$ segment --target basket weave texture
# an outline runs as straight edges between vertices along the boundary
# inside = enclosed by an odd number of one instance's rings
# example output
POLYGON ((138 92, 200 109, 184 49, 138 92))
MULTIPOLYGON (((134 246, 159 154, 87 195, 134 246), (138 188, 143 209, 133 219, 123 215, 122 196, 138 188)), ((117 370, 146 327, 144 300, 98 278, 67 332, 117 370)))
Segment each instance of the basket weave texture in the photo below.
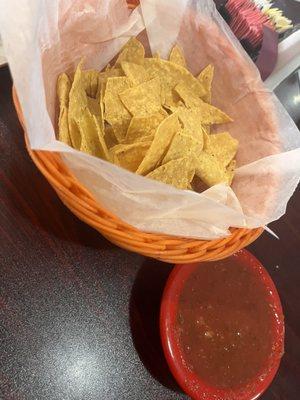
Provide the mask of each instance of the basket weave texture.
POLYGON ((111 242, 121 247, 134 252, 163 261, 171 263, 190 263, 200 261, 211 261, 225 258, 248 245, 261 235, 263 228, 250 229, 230 228, 231 234, 226 238, 214 240, 198 240, 159 234, 155 234, 143 232, 126 223, 101 206, 81 183, 76 179, 65 165, 58 153, 43 151, 31 151, 27 141, 26 129, 22 112, 15 89, 13 87, 13 101, 20 121, 24 130, 27 149, 34 163, 52 186, 62 201, 78 218, 97 230, 111 242))

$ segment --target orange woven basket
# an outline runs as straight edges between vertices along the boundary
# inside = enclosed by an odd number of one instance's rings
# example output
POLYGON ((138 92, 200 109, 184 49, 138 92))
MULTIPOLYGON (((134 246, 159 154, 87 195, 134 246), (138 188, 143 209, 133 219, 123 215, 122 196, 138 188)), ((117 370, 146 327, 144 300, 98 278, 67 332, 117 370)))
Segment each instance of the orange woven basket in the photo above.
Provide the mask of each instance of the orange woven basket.
POLYGON ((226 238, 208 241, 183 238, 166 235, 146 233, 138 230, 120 219, 102 207, 89 192, 72 174, 64 164, 58 153, 43 151, 32 151, 28 145, 25 125, 22 112, 15 89, 13 87, 13 100, 18 116, 24 130, 27 149, 34 163, 52 186, 62 201, 78 218, 97 230, 110 241, 123 248, 150 257, 170 263, 186 263, 200 261, 210 261, 225 258, 248 245, 261 235, 263 228, 250 229, 231 228, 231 235, 226 238))

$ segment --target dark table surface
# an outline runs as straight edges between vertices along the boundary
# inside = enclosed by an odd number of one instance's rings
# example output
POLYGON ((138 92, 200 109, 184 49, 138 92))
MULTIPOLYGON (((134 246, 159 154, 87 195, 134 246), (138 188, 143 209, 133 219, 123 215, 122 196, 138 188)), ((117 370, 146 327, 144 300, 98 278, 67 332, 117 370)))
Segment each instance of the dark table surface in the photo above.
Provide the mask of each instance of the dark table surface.
MULTIPOLYGON (((79 399, 87 400, 98 399, 163 400, 187 398, 176 385, 165 362, 160 344, 158 328, 158 316, 161 294, 172 266, 121 250, 108 242, 98 233, 78 220, 62 204, 46 181, 33 164, 25 150, 23 135, 14 110, 11 97, 11 80, 7 69, 0 69, 0 139, 1 181, 0 238, 1 244, 0 267, 0 337, 1 341, 0 362, 0 399, 8 400, 79 399)), ((282 300, 286 322, 286 337, 285 352, 279 372, 267 392, 261 398, 265 400, 299 400, 300 396, 300 192, 299 189, 290 202, 285 216, 270 226, 280 237, 279 241, 266 233, 249 249, 261 260, 275 281, 282 300)))

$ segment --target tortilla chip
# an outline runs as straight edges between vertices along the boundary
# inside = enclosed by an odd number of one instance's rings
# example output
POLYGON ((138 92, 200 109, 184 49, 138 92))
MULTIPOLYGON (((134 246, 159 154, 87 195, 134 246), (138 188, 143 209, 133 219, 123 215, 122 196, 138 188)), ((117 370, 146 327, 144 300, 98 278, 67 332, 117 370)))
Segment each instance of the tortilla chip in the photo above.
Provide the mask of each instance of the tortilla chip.
POLYGON ((168 106, 176 106, 179 99, 177 94, 173 90, 178 83, 178 82, 183 81, 196 95, 200 97, 205 94, 204 90, 197 79, 185 68, 165 60, 149 58, 145 58, 144 62, 144 66, 149 75, 150 78, 157 77, 160 79, 162 86, 164 90, 166 99, 164 103, 168 106))
POLYGON ((191 178, 194 174, 194 169, 189 158, 179 158, 181 159, 172 160, 165 164, 157 168, 150 173, 146 175, 147 178, 154 179, 173 186, 179 189, 186 189, 190 187, 191 178))
POLYGON ((122 143, 123 142, 125 137, 126 137, 126 133, 128 129, 128 127, 130 123, 130 118, 124 118, 124 119, 117 121, 116 122, 111 124, 114 134, 117 139, 118 143, 122 143))
POLYGON ((69 94, 71 87, 71 82, 68 76, 64 73, 58 77, 57 86, 57 94, 59 99, 60 109, 58 123, 58 140, 59 140, 71 146, 71 141, 69 132, 68 117, 69 94))
POLYGON ((104 106, 105 110, 104 115, 105 120, 113 127, 115 135, 119 142, 120 142, 124 139, 130 122, 131 116, 129 112, 123 104, 119 97, 119 94, 132 86, 131 81, 126 77, 113 77, 107 79, 105 92, 104 99, 104 106))
MULTIPOLYGON (((105 90, 102 95, 102 89, 101 90, 101 92, 99 98, 100 114, 99 118, 99 122, 101 127, 101 131, 105 134, 105 128, 104 111, 104 98, 105 90)), ((100 84, 101 88, 104 86, 105 88, 106 86, 106 84, 102 83, 100 84)))
POLYGON ((175 113, 179 118, 179 119, 183 125, 184 130, 188 132, 188 134, 198 141, 201 148, 202 150, 203 146, 203 129, 201 124, 194 115, 193 113, 187 112, 190 111, 183 108, 179 108, 177 112, 175 113))
POLYGON ((118 144, 118 142, 114 133, 112 126, 106 124, 104 130, 104 139, 108 149, 110 149, 116 145, 118 144))
POLYGON ((217 108, 204 102, 203 101, 199 107, 195 107, 188 109, 182 108, 184 107, 179 107, 175 113, 179 116, 180 120, 185 124, 188 120, 191 125, 200 127, 203 124, 208 125, 225 123, 233 121, 229 116, 217 108))
POLYGON ((68 115, 68 108, 66 107, 61 107, 60 110, 58 124, 58 140, 70 146, 72 146, 72 144, 69 132, 68 115))
POLYGON ((100 116, 101 112, 100 107, 100 101, 94 98, 87 96, 87 104, 90 112, 94 115, 100 116))
POLYGON ((151 142, 145 142, 138 142, 131 144, 119 144, 115 146, 110 150, 113 157, 115 163, 124 168, 130 171, 135 172, 141 163, 145 155, 151 144, 151 142))
POLYGON ((208 135, 206 143, 204 149, 207 153, 215 157, 222 166, 225 167, 232 161, 236 154, 238 147, 238 140, 234 139, 228 132, 219 133, 208 135))
POLYGON ((110 154, 105 141, 104 137, 104 133, 101 129, 101 127, 99 123, 99 120, 94 116, 93 116, 95 124, 96 124, 97 128, 98 137, 100 144, 100 158, 104 159, 104 160, 112 162, 111 161, 110 154))
POLYGON ((189 183, 188 188, 191 186, 191 182, 192 182, 195 175, 195 167, 194 160, 191 158, 189 158, 188 170, 187 177, 189 183))
POLYGON ((87 107, 83 112, 81 118, 79 122, 79 127, 81 134, 81 145, 80 150, 85 152, 94 156, 100 157, 105 160, 109 161, 110 159, 109 151, 108 150, 103 137, 103 133, 100 132, 99 127, 96 116, 91 114, 87 107))
POLYGON ((161 122, 169 115, 162 110, 162 111, 152 115, 145 117, 133 117, 130 122, 125 140, 126 143, 132 143, 138 141, 145 140, 153 138, 156 131, 161 122))
POLYGON ((143 66, 143 65, 133 63, 125 62, 125 61, 120 64, 125 75, 136 85, 138 85, 149 80, 149 75, 143 66))
POLYGON ((68 118, 69 132, 72 145, 75 149, 79 150, 81 146, 81 135, 80 130, 78 125, 83 113, 87 107, 87 97, 85 89, 85 81, 83 77, 81 67, 83 62, 80 62, 75 72, 74 78, 70 92, 69 97, 69 107, 68 118))
POLYGON ((142 162, 136 172, 141 175, 145 175, 149 173, 155 169, 159 164, 163 158, 167 151, 173 137, 180 129, 180 124, 178 118, 174 113, 163 120, 157 129, 153 141, 142 162))
POLYGON ((177 103, 173 106, 171 106, 164 104, 163 108, 170 114, 175 113, 176 113, 182 108, 186 108, 184 104, 180 98, 177 103))
POLYGON ((145 53, 145 51, 143 45, 134 37, 132 37, 125 45, 121 51, 116 61, 115 65, 117 66, 122 63, 120 62, 126 61, 138 64, 143 64, 145 53))
POLYGON ((219 183, 227 183, 228 179, 226 175, 226 171, 225 170, 214 157, 207 153, 203 151, 199 156, 195 158, 195 173, 206 185, 211 186, 215 185, 219 183))
POLYGON ((99 71, 93 70, 83 70, 82 73, 82 77, 84 86, 87 96, 94 98, 96 98, 97 92, 98 92, 99 78, 99 71))
POLYGON ((190 135, 189 136, 188 131, 184 130, 179 130, 174 136, 172 140, 169 148, 165 156, 162 161, 162 164, 168 163, 169 161, 181 158, 191 158, 194 156, 198 156, 201 152, 202 148, 202 144, 201 144, 190 135))
POLYGON ((98 73, 99 80, 99 84, 100 83, 106 82, 108 78, 115 77, 120 77, 124 76, 123 70, 120 68, 114 68, 116 67, 108 69, 107 69, 103 72, 98 73))
POLYGON ((175 45, 172 49, 169 56, 169 61, 175 64, 182 66, 182 67, 187 68, 186 61, 183 54, 182 50, 180 49, 178 45, 175 45))
POLYGON ((211 127, 212 126, 203 124, 202 127, 204 132, 208 135, 211 133, 211 127))
POLYGON ((119 94, 120 98, 123 103, 133 116, 140 117, 145 117, 157 113, 161 110, 162 106, 161 89, 161 85, 160 81, 158 77, 157 77, 150 80, 132 88, 126 90, 119 94))
POLYGON ((123 77, 124 75, 123 70, 119 68, 108 68, 106 67, 105 71, 98 73, 98 92, 97 90, 96 98, 100 98, 100 97, 104 98, 105 91, 107 79, 109 78, 116 77, 123 77))
POLYGON ((231 185, 233 180, 236 166, 236 160, 232 160, 228 166, 226 170, 227 181, 228 185, 231 185))
POLYGON ((214 72, 214 67, 211 63, 204 68, 198 76, 198 79, 200 83, 204 88, 206 92, 206 94, 203 98, 204 101, 208 103, 211 103, 211 89, 214 72))
POLYGON ((103 120, 105 119, 104 116, 104 111, 105 107, 104 100, 106 88, 106 82, 101 82, 99 86, 99 92, 98 96, 100 104, 100 109, 102 114, 103 112, 103 120))
POLYGON ((59 101, 60 106, 68 107, 69 103, 69 94, 71 87, 71 82, 67 74, 63 73, 59 75, 57 82, 57 93, 59 101))
POLYGON ((195 107, 200 107, 203 102, 203 100, 188 86, 187 86, 185 82, 180 82, 175 86, 174 90, 183 101, 186 107, 190 108, 195 107))
POLYGON ((205 149, 207 145, 209 138, 209 133, 208 135, 206 128, 205 130, 205 125, 202 125, 203 141, 203 149, 205 149))
POLYGON ((100 130, 102 134, 103 137, 104 133, 104 106, 103 101, 101 97, 97 99, 92 98, 88 96, 87 95, 88 107, 88 108, 91 113, 91 114, 95 115, 97 121, 99 125, 100 130))

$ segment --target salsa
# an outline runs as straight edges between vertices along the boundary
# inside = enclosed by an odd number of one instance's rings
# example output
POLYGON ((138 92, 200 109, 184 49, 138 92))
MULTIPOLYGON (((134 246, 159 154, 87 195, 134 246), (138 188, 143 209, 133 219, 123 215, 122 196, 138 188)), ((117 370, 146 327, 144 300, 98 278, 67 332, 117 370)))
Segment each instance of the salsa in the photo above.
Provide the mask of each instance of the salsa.
POLYGON ((268 301, 268 293, 266 288, 255 272, 240 262, 232 258, 215 263, 201 263, 191 274, 185 283, 179 299, 176 330, 178 334, 179 345, 190 370, 194 372, 205 382, 219 388, 233 388, 247 384, 257 375, 262 372, 272 351, 272 332, 274 321, 274 311, 268 301))

